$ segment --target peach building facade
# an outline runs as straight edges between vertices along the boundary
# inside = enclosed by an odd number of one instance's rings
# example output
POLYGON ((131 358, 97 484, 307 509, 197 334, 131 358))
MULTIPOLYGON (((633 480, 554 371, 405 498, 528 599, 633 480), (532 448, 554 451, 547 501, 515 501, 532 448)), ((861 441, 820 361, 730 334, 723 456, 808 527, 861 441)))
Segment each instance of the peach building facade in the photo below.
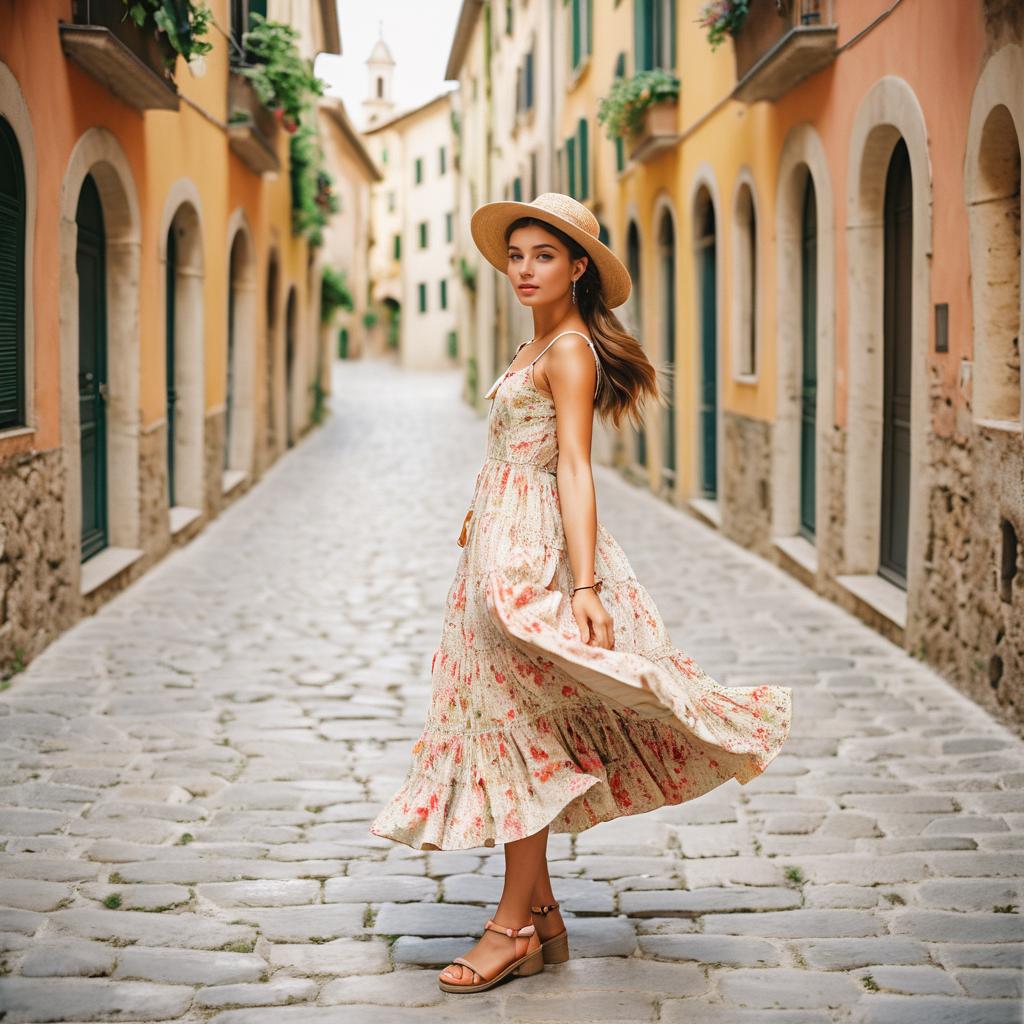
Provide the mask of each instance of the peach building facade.
MULTIPOLYGON (((0 149, 9 217, 0 228, 12 262, 4 269, 4 330, 10 332, 0 387, 4 396, 0 437, 0 676, 18 670, 61 631, 129 584, 176 545, 184 543, 248 487, 310 427, 318 335, 309 242, 292 231, 288 137, 262 107, 255 121, 244 116, 251 99, 231 59, 227 38, 211 29, 212 51, 192 68, 178 58, 172 79, 165 78, 151 42, 121 21, 123 4, 44 0, 0 8, 0 149)), ((307 52, 341 52, 333 3, 301 5, 307 52)), ((231 28, 236 4, 215 0, 210 4, 218 25, 231 28)), ((288 17, 291 4, 262 4, 271 19, 288 17)))

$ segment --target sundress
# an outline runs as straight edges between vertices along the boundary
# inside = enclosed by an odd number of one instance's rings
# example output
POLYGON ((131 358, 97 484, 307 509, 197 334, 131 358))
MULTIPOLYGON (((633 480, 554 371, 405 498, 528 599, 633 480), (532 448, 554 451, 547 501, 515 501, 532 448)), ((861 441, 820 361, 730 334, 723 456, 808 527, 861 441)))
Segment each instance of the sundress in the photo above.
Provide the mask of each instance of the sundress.
POLYGON ((653 600, 634 573, 622 548, 598 521, 594 578, 603 580, 600 600, 613 619, 614 648, 585 644, 571 608, 573 577, 566 550, 555 474, 558 460, 554 400, 535 386, 532 367, 561 333, 527 367, 502 374, 483 397, 491 398, 486 453, 463 524, 461 555, 446 599, 441 636, 431 662, 432 693, 424 728, 413 746, 406 780, 371 823, 370 832, 420 850, 455 850, 485 847, 525 838, 549 825, 552 832, 581 832, 601 822, 691 800, 734 778, 743 785, 764 771, 785 743, 791 725, 791 688, 770 684, 736 687, 720 685, 673 644, 653 600))

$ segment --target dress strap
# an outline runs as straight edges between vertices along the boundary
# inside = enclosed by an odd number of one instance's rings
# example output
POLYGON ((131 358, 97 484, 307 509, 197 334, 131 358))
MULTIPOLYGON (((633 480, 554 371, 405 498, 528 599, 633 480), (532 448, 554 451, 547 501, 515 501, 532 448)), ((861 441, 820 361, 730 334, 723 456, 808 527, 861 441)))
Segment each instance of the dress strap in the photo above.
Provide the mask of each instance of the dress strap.
POLYGON ((528 366, 531 366, 561 337, 568 334, 577 334, 585 339, 593 354, 596 362, 597 370, 597 381, 595 387, 595 393, 594 397, 596 398, 600 385, 601 363, 593 343, 587 336, 576 330, 568 330, 561 333, 551 340, 548 344, 531 362, 528 366))

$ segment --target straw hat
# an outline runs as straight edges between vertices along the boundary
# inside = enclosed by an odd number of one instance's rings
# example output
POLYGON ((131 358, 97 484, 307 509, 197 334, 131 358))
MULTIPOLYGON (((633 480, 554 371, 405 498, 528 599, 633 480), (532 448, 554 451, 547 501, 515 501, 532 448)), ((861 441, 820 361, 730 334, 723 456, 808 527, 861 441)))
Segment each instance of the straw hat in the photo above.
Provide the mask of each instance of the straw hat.
POLYGON ((530 203, 509 201, 488 203, 478 208, 471 217, 471 234, 479 250, 495 268, 507 274, 508 260, 505 230, 516 219, 526 216, 533 217, 551 224, 567 234, 583 247, 598 270, 604 300, 609 309, 618 306, 628 300, 631 290, 631 280, 627 269, 615 254, 598 239, 600 225, 591 211, 584 205, 564 194, 548 192, 538 196, 530 203))

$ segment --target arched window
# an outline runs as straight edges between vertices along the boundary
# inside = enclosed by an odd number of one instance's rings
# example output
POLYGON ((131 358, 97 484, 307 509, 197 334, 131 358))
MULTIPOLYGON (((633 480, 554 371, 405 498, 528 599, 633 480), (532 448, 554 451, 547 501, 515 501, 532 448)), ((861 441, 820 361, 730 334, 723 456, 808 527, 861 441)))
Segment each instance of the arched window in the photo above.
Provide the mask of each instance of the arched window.
POLYGON ((0 117, 0 429, 24 425, 26 420, 25 397, 25 339, 24 320, 25 298, 25 217, 26 203, 24 173, 20 150, 13 130, 5 118, 0 117))
POLYGON ((740 187, 737 197, 735 212, 734 250, 734 270, 736 289, 733 324, 733 340, 734 373, 743 376, 754 376, 757 371, 756 347, 757 299, 756 219, 751 188, 745 184, 740 187))

